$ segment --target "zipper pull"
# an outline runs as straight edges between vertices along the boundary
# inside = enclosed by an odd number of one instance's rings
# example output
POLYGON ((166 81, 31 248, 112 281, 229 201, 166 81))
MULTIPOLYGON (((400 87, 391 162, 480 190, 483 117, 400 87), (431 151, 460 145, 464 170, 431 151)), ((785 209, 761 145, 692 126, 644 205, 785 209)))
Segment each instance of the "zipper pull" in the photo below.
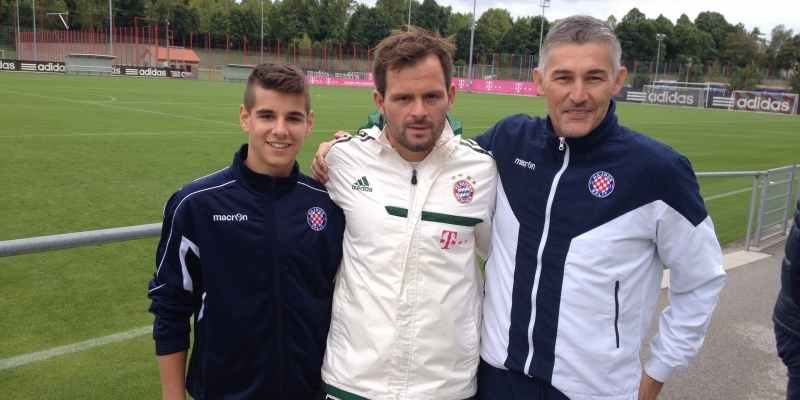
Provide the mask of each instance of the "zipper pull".
POLYGON ((559 150, 563 151, 564 150, 565 142, 565 138, 561 137, 559 137, 559 142, 560 140, 559 146, 559 150))
POLYGON ((276 178, 274 177, 272 177, 271 180, 271 188, 274 189, 275 187, 276 182, 276 178))
POLYGON ((414 185, 418 184, 417 183, 417 179, 416 174, 417 172, 415 168, 412 172, 411 184, 414 185))

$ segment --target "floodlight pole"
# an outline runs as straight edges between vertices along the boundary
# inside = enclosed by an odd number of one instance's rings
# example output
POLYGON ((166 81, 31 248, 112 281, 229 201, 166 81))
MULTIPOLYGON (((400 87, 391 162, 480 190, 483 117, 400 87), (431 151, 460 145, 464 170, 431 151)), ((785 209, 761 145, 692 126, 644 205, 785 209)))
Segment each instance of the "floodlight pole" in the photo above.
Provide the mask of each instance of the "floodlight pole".
POLYGON ((17 40, 16 47, 16 58, 19 59, 21 47, 20 17, 19 8, 19 0, 16 0, 16 27, 17 31, 16 40, 17 40))
POLYGON ((34 57, 34 61, 38 61, 37 39, 36 36, 36 25, 35 4, 35 0, 32 0, 32 6, 33 28, 33 35, 34 57))
POLYGON ((407 29, 410 33, 411 21, 411 12, 412 0, 409 0, 408 5, 409 3, 408 14, 408 18, 407 29))
POLYGON ((112 0, 109 0, 109 54, 110 56, 114 54, 113 47, 113 23, 112 4, 112 0))
POLYGON ((472 81, 473 49, 475 26, 476 0, 473 0, 473 15, 471 27, 471 33, 470 44, 469 57, 468 80, 467 91, 469 92, 471 91, 472 81))
POLYGON ((656 84, 655 83, 658 79, 658 69, 659 65, 660 49, 661 44, 666 35, 661 33, 658 33, 656 39, 657 37, 658 45, 657 58, 656 65, 655 78, 653 82, 654 86, 656 84))
POLYGON ((260 51, 260 62, 262 63, 264 62, 263 57, 263 40, 264 36, 263 23, 264 2, 265 1, 261 0, 261 30, 260 51))
POLYGON ((541 24, 540 33, 539 53, 539 57, 541 60, 541 53, 543 37, 544 16, 545 8, 549 7, 551 1, 549 0, 540 0, 540 5, 542 8, 541 24))

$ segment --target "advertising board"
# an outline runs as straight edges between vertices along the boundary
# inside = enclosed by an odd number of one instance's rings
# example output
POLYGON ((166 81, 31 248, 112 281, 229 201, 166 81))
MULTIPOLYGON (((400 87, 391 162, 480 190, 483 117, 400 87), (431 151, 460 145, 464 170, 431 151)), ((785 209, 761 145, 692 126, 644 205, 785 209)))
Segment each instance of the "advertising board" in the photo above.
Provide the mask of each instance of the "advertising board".
POLYGON ((739 111, 756 112, 780 114, 797 114, 798 102, 798 94, 774 93, 743 91, 734 91, 732 97, 729 110, 739 111))
POLYGON ((65 73, 66 69, 64 62, 35 61, 15 60, 0 60, 0 71, 15 71, 32 72, 55 73, 65 73))
POLYGON ((703 108, 705 105, 704 89, 700 88, 674 87, 645 85, 644 88, 644 104, 652 104, 672 106, 689 107, 703 108))

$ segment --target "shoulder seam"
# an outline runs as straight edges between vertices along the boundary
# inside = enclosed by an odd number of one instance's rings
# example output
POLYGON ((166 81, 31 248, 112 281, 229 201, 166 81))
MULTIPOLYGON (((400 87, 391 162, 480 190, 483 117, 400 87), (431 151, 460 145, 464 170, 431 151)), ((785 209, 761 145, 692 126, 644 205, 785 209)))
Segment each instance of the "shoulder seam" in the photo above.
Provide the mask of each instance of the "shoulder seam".
POLYGON ((170 226, 170 231, 165 247, 164 253, 161 259, 158 264, 157 270, 155 274, 156 278, 158 278, 158 274, 163 263, 163 262, 167 255, 172 234, 174 227, 174 220, 176 215, 179 208, 183 203, 186 199, 196 194, 206 191, 223 187, 232 183, 237 181, 236 180, 232 180, 223 184, 203 189, 190 193, 183 197, 176 207, 173 213, 172 220, 170 226))
POLYGON ((466 139, 468 140, 461 140, 458 144, 465 146, 470 149, 478 153, 479 153, 491 156, 491 154, 478 145, 476 142, 471 139, 466 139))
POLYGON ((297 183, 301 185, 306 186, 307 188, 327 194, 328 192, 327 190, 323 190, 316 188, 313 187, 303 182, 298 181, 297 183))
POLYGON ((348 135, 336 140, 330 145, 323 156, 324 158, 328 153, 333 146, 340 143, 344 143, 349 141, 352 139, 356 138, 364 142, 371 140, 375 140, 375 138, 362 131, 360 131, 356 136, 352 136, 348 135))

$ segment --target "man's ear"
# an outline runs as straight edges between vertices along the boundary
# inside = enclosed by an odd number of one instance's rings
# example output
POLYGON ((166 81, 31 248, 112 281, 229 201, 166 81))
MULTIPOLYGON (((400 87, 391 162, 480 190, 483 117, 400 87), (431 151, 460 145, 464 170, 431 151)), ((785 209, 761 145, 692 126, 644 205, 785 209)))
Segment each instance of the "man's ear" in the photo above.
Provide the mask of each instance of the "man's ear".
POLYGON ((616 78, 615 83, 613 94, 613 96, 614 96, 618 95, 621 90, 627 74, 627 70, 625 67, 621 67, 619 72, 616 78))
POLYGON ((456 88, 455 84, 451 83, 451 84, 448 91, 448 105, 447 109, 450 110, 454 103, 454 102, 456 95, 456 88))
POLYGON ((312 132, 314 124, 314 111, 310 110, 307 118, 306 125, 306 131, 304 136, 305 138, 309 137, 312 132))
POLYGON ((539 68, 535 68, 534 71, 534 80, 537 90, 538 94, 542 96, 546 96, 545 92, 545 88, 543 82, 543 78, 544 78, 539 68))
POLYGON ((240 105, 240 125, 242 128, 244 132, 249 133, 249 113, 244 104, 240 105))
POLYGON ((374 90, 373 93, 373 99, 376 106, 376 107, 380 113, 380 114, 385 115, 384 106, 384 99, 378 91, 379 90, 374 90))

